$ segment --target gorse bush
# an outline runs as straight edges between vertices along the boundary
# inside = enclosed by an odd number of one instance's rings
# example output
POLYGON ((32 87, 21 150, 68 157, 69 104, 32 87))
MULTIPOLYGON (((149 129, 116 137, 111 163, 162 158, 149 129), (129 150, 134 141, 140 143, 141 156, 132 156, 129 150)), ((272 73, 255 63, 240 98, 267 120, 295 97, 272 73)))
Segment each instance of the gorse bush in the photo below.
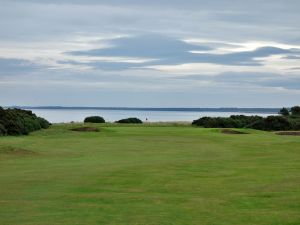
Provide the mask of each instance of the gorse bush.
POLYGON ((292 110, 290 110, 292 115, 295 116, 300 116, 300 106, 295 106, 290 109, 292 110))
POLYGON ((237 115, 233 115, 228 118, 222 117, 203 117, 197 120, 194 120, 192 124, 194 125, 201 126, 208 128, 241 128, 245 127, 250 126, 256 122, 259 121, 263 120, 263 118, 258 116, 251 116, 237 115))
POLYGON ((89 116, 91 117, 87 117, 84 119, 84 123, 105 123, 105 121, 103 117, 97 116, 89 116))
POLYGON ((287 108, 283 107, 284 108, 280 109, 279 114, 283 116, 289 116, 290 112, 289 111, 287 108))
POLYGON ((290 108, 290 111, 289 109, 284 107, 280 109, 280 111, 278 113, 283 116, 289 116, 296 117, 300 117, 300 106, 294 106, 290 108))
POLYGON ((263 130, 271 131, 274 130, 274 131, 281 130, 288 130, 292 129, 292 125, 287 118, 279 116, 269 116, 263 120, 264 122, 264 128, 263 130))
POLYGON ((0 106, 0 136, 7 135, 26 135, 33 131, 39 130, 43 128, 45 129, 49 127, 50 123, 46 120, 42 118, 38 117, 31 111, 19 109, 4 109, 0 106))
POLYGON ((194 120, 192 124, 197 126, 201 126, 207 128, 250 128, 254 129, 270 131, 287 130, 295 129, 299 128, 299 124, 294 121, 282 116, 269 116, 265 118, 258 116, 249 116, 240 115, 236 116, 230 116, 229 118, 219 117, 203 117, 197 120, 194 120))
POLYGON ((7 133, 7 131, 3 124, 0 123, 0 136, 5 136, 7 133))
POLYGON ((49 123, 46 119, 39 117, 37 118, 41 127, 41 128, 45 129, 49 128, 50 124, 49 123))
POLYGON ((127 119, 122 119, 118 121, 115 122, 118 123, 127 123, 138 124, 142 124, 143 123, 142 120, 141 120, 137 118, 125 118, 127 119))

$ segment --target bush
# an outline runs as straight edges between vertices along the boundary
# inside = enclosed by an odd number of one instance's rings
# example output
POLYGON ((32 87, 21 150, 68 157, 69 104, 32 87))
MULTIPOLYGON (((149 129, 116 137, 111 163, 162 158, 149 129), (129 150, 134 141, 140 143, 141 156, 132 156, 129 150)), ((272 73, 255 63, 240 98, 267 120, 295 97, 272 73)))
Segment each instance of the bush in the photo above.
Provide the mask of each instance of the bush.
POLYGON ((284 108, 280 109, 279 114, 283 116, 289 116, 289 110, 287 108, 283 107, 284 108))
POLYGON ((47 120, 38 117, 31 111, 19 109, 4 109, 0 107, 0 124, 2 125, 0 128, 0 135, 6 134, 9 135, 25 135, 33 131, 38 130, 44 128, 48 128, 50 124, 47 120))
POLYGON ((291 114, 294 116, 300 116, 300 106, 295 106, 291 108, 291 114))
POLYGON ((265 126, 264 119, 259 120, 255 121, 250 124, 249 124, 244 128, 249 128, 259 130, 264 130, 265 128, 265 126))
POLYGON ((84 123, 105 123, 105 122, 104 118, 103 118, 99 116, 89 116, 91 117, 87 117, 84 119, 84 123))
POLYGON ((233 115, 228 118, 220 117, 203 117, 197 120, 193 121, 192 125, 202 126, 208 128, 243 128, 248 126, 258 121, 262 120, 262 117, 256 116, 255 116, 233 115))
POLYGON ((23 121, 24 121, 24 125, 25 133, 27 134, 36 130, 40 130, 41 128, 41 127, 38 121, 36 120, 34 120, 30 118, 24 118, 23 121))
POLYGON ((3 136, 7 135, 7 131, 3 124, 0 123, 0 136, 3 136))
POLYGON ((51 124, 45 119, 40 117, 37 118, 39 123, 41 127, 41 128, 45 129, 49 128, 51 124))
POLYGON ((294 130, 300 130, 300 122, 298 121, 296 121, 292 123, 293 129, 294 130))
POLYGON ((7 134, 10 135, 27 135, 28 133, 28 132, 25 128, 23 124, 18 120, 8 120, 5 125, 5 127, 7 130, 7 134))
POLYGON ((298 124, 290 122, 286 117, 278 116, 270 116, 266 118, 263 118, 259 116, 246 116, 241 115, 237 116, 232 116, 228 118, 216 117, 217 118, 209 117, 203 117, 197 120, 194 120, 192 124, 198 126, 202 126, 206 128, 250 128, 254 129, 271 131, 271 130, 275 131, 282 130, 288 130, 298 128, 298 124))
POLYGON ((6 113, 4 109, 1 107, 0 108, 0 119, 4 117, 6 113))
POLYGON ((265 125, 264 130, 274 131, 283 130, 290 130, 292 128, 292 124, 286 118, 279 116, 268 116, 264 121, 265 125))
POLYGON ((125 118, 127 119, 122 119, 118 121, 115 122, 118 123, 127 123, 138 124, 142 124, 143 123, 140 119, 136 118, 125 118))

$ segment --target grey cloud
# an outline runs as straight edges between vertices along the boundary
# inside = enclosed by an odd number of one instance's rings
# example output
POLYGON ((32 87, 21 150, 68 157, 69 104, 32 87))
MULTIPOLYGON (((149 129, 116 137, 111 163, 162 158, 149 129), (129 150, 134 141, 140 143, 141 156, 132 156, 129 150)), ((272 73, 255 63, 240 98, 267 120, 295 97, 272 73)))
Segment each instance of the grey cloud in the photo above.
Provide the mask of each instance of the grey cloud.
POLYGON ((106 69, 125 69, 135 67, 139 68, 151 65, 172 65, 188 63, 212 63, 226 65, 236 65, 257 66, 261 65, 261 61, 255 58, 272 56, 273 55, 287 54, 300 51, 299 49, 289 49, 289 50, 268 46, 259 48, 255 50, 223 54, 199 53, 192 53, 189 51, 203 51, 212 50, 212 42, 208 46, 204 44, 202 45, 190 44, 175 38, 152 34, 148 34, 147 36, 126 37, 112 40, 110 43, 112 47, 82 51, 67 52, 66 54, 76 55, 93 56, 120 57, 130 57, 156 59, 152 61, 138 64, 134 63, 106 62, 101 61, 89 63, 86 64, 96 68, 98 67, 106 69))
POLYGON ((61 61, 57 61, 57 63, 62 64, 79 65, 84 66, 88 66, 93 68, 94 69, 109 70, 116 71, 125 70, 131 68, 137 64, 132 63, 122 62, 113 62, 99 61, 83 62, 76 61, 72 60, 59 60, 61 61))
POLYGON ((298 55, 289 55, 282 58, 286 59, 300 59, 300 56, 298 55))
POLYGON ((178 54, 181 55, 184 53, 188 53, 188 51, 197 50, 211 50, 211 48, 206 46, 202 46, 189 44, 177 39, 170 37, 159 35, 152 34, 143 35, 134 37, 127 37, 115 39, 110 42, 113 46, 108 48, 100 49, 96 49, 85 51, 77 51, 71 52, 68 54, 78 55, 101 56, 116 56, 135 57, 154 58, 158 57, 158 59, 164 58, 168 58, 178 54))
POLYGON ((173 62, 172 59, 162 60, 162 63, 170 64, 191 63, 212 63, 226 65, 238 65, 253 66, 257 66, 261 65, 261 61, 255 58, 265 57, 269 57, 267 56, 282 54, 286 53, 290 53, 293 51, 274 47, 266 46, 267 47, 262 47, 252 51, 247 51, 232 53, 222 54, 218 54, 202 53, 181 55, 181 58, 175 58, 173 62))
POLYGON ((139 0, 56 0, 3 0, 0 9, 0 37, 10 40, 20 37, 28 39, 55 38, 80 32, 91 34, 102 32, 133 34, 139 34, 150 31, 182 37, 206 37, 214 39, 235 40, 243 41, 257 38, 282 42, 290 42, 299 43, 299 15, 300 3, 296 0, 281 0, 273 1, 269 0, 261 1, 256 0, 252 1, 244 0, 239 1, 233 0, 219 1, 191 0, 187 1, 179 0, 155 0, 151 1, 139 0))
POLYGON ((282 88, 292 90, 300 90, 300 77, 294 75, 292 76, 288 74, 284 75, 285 76, 273 73, 249 73, 245 72, 241 73, 231 72, 226 73, 216 74, 215 76, 193 75, 183 76, 175 78, 176 79, 190 80, 199 81, 209 81, 213 82, 217 84, 223 84, 231 86, 246 87, 247 85, 263 87, 267 87, 282 88))
POLYGON ((293 90, 300 90, 300 77, 296 77, 292 78, 287 78, 275 79, 267 81, 262 81, 260 84, 260 85, 270 87, 278 87, 293 90))
POLYGON ((288 69, 292 70, 299 70, 300 72, 300 67, 293 67, 288 69))
POLYGON ((33 2, 41 4, 101 4, 124 5, 143 5, 147 4, 147 5, 175 7, 180 7, 190 8, 199 7, 203 7, 207 9, 242 9, 248 7, 258 7, 257 10, 266 9, 272 10, 277 9, 286 9, 293 10, 288 7, 288 5, 292 4, 296 6, 300 6, 299 0, 276 0, 278 1, 270 0, 266 0, 262 1, 258 0, 253 0, 250 2, 247 0, 240 0, 238 1, 234 0, 218 1, 196 0, 189 0, 188 2, 184 0, 172 0, 171 4, 169 0, 154 0, 150 1, 146 0, 113 0, 115 1, 107 0, 2 0, 8 2, 33 2))
POLYGON ((37 64, 27 60, 18 59, 0 58, 0 74, 1 76, 12 75, 29 73, 39 69, 42 68, 41 66, 37 64))

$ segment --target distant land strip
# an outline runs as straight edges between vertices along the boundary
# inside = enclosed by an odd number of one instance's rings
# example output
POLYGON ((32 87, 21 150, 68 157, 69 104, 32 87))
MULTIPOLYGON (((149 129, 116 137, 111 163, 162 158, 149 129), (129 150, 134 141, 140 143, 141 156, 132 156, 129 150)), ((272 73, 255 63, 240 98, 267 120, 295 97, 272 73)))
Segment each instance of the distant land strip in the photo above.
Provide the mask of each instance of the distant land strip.
POLYGON ((10 108, 32 109, 40 109, 59 110, 63 109, 64 110, 117 110, 138 111, 167 111, 188 112, 224 112, 245 113, 257 113, 276 114, 279 112, 280 108, 239 108, 235 107, 207 108, 172 108, 140 107, 83 107, 77 106, 73 107, 57 106, 10 106, 6 108, 10 108))

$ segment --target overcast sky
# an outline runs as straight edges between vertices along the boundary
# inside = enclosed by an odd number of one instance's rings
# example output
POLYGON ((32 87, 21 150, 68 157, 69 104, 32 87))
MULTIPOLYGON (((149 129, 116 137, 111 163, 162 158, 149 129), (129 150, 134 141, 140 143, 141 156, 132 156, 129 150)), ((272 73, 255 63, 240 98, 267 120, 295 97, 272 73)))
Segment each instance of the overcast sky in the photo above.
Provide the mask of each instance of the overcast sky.
POLYGON ((0 105, 18 105, 105 106, 160 107, 271 107, 292 106, 300 103, 300 0, 292 0, 141 0, 0 0, 0 105))

